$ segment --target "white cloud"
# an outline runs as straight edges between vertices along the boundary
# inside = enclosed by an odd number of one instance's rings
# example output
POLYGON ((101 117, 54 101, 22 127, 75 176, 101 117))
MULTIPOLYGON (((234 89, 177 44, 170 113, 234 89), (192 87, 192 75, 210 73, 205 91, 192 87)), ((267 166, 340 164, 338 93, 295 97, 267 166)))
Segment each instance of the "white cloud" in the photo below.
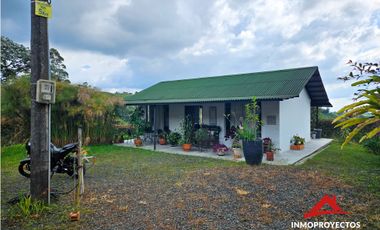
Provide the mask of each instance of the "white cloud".
POLYGON ((72 50, 58 47, 58 49, 65 60, 70 79, 74 83, 80 83, 87 82, 91 85, 100 88, 124 88, 131 79, 132 77, 132 73, 127 58, 118 58, 114 56, 98 53, 90 51, 72 50))
MULTIPOLYGON (((380 38, 380 0, 350 0, 340 1, 318 0, 283 0, 260 0, 250 1, 240 0, 194 1, 180 0, 160 1, 138 0, 125 0, 109 1, 93 0, 90 4, 80 1, 68 0, 56 2, 54 17, 49 22, 50 39, 52 43, 62 54, 73 82, 88 82, 92 85, 110 91, 145 88, 159 81, 189 77, 212 76, 223 74, 250 72, 315 65, 319 66, 320 72, 332 102, 341 103, 344 99, 351 100, 354 90, 347 84, 337 81, 337 77, 342 76, 351 70, 345 63, 350 59, 360 61, 377 61, 380 56, 379 42, 380 38)), ((27 6, 21 13, 22 0, 12 0, 2 16, 2 24, 5 34, 25 33, 26 23, 20 16, 30 13, 27 6)), ((29 41, 24 37, 17 42, 29 41)))
POLYGON ((354 102, 351 98, 344 97, 342 98, 334 98, 330 99, 330 103, 331 102, 333 106, 330 110, 333 111, 337 111, 345 106, 354 102))
POLYGON ((121 88, 103 88, 102 90, 107 92, 114 93, 118 92, 119 93, 127 92, 131 93, 135 93, 140 91, 143 89, 133 88, 119 87, 121 88))

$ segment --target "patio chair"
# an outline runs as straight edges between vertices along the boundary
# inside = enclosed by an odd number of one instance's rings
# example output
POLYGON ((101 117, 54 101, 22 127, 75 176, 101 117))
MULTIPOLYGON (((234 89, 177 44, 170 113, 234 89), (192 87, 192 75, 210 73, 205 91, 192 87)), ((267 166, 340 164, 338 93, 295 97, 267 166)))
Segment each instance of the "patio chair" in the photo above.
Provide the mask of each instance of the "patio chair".
POLYGON ((154 132, 145 132, 143 138, 143 142, 146 143, 153 144, 153 142, 154 132))

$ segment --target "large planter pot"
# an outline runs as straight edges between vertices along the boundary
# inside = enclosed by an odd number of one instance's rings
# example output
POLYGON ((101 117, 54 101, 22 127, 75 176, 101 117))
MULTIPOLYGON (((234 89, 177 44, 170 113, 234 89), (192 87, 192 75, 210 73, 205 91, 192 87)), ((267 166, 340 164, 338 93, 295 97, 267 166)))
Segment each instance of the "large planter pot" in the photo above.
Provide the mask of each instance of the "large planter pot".
POLYGON ((304 145, 302 144, 300 145, 292 145, 290 146, 291 150, 300 150, 304 149, 304 145))
POLYGON ((142 142, 141 138, 135 138, 134 140, 134 144, 137 146, 142 146, 142 142))
POLYGON ((261 164, 263 156, 263 144, 262 140, 250 141, 244 141, 243 139, 243 151, 245 159, 247 164, 252 165, 256 165, 261 164))
POLYGON ((191 150, 192 144, 183 144, 182 146, 183 150, 187 152, 191 150))
POLYGON ((164 138, 159 138, 159 144, 162 145, 166 145, 166 139, 164 138))

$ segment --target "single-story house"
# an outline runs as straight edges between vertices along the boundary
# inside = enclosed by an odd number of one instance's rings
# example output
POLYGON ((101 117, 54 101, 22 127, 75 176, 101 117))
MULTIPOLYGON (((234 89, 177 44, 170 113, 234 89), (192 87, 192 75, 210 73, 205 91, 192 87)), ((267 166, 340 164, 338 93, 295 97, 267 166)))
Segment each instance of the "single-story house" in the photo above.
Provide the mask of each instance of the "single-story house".
POLYGON ((178 130, 180 123, 188 114, 195 124, 201 124, 209 127, 218 126, 220 130, 219 142, 227 145, 231 145, 231 141, 224 137, 232 127, 237 127, 244 116, 244 106, 255 96, 261 108, 260 114, 263 124, 258 132, 258 136, 271 138, 276 147, 284 151, 289 149, 291 137, 297 134, 309 141, 311 137, 311 107, 332 107, 330 103, 317 66, 308 67, 260 72, 177 80, 160 82, 131 96, 126 99, 126 105, 141 106, 145 112, 146 120, 154 123, 156 129, 178 130))

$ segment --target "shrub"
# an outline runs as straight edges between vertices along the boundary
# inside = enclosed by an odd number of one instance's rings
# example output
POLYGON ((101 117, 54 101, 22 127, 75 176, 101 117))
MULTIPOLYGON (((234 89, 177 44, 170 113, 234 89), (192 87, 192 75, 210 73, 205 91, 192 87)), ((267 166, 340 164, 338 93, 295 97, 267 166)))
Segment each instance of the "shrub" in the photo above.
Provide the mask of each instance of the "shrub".
POLYGON ((182 141, 180 141, 184 144, 191 144, 193 139, 193 124, 189 115, 188 115, 181 121, 180 125, 180 129, 182 133, 182 141))
POLYGON ((198 129, 195 133, 195 139, 197 142, 199 144, 207 140, 208 138, 208 133, 207 129, 203 128, 198 129))
POLYGON ((363 141, 363 146, 368 150, 373 153, 377 155, 380 155, 380 136, 377 136, 377 137, 367 140, 364 142, 363 141))
POLYGON ((168 136, 168 140, 169 144, 172 144, 170 145, 174 146, 178 145, 181 138, 181 134, 177 132, 171 132, 168 136))

